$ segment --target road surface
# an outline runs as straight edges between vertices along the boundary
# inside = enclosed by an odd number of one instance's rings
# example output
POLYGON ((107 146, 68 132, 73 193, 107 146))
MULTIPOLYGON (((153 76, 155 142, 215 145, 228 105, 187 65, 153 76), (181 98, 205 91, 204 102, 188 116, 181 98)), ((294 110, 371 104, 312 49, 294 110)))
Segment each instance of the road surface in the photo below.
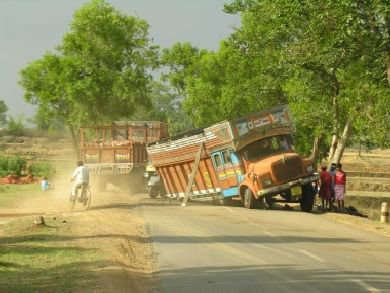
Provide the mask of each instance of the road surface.
POLYGON ((390 292, 390 238, 374 234, 333 222, 319 214, 312 214, 295 211, 273 210, 247 210, 241 207, 232 206, 228 207, 194 204, 182 207, 176 203, 166 204, 157 200, 155 204, 143 204, 143 212, 150 229, 151 236, 156 254, 162 292, 173 292, 390 292))
MULTIPOLYGON (((0 236, 7 237, 1 230, 8 222, 23 217, 42 215, 49 219, 55 217, 65 220, 66 224, 62 226, 68 239, 72 239, 72 245, 81 249, 94 249, 108 260, 109 266, 91 262, 84 273, 91 273, 95 276, 89 292, 225 292, 390 292, 390 238, 346 225, 360 219, 361 226, 369 220, 340 214, 348 224, 336 223, 329 217, 337 214, 304 213, 296 211, 272 210, 248 210, 238 206, 218 206, 190 203, 185 207, 181 207, 179 202, 162 199, 151 200, 146 194, 131 195, 118 191, 110 191, 103 193, 94 193, 90 210, 70 213, 68 209, 68 194, 63 187, 49 192, 38 193, 22 201, 16 200, 11 207, 0 207, 0 236)), ((28 230, 23 230, 16 238, 23 242, 24 237, 30 235, 28 230)), ((46 279, 46 285, 55 284, 56 280, 46 279)), ((29 288, 29 284, 20 283, 20 288, 29 288)), ((26 258, 34 255, 26 253, 26 258)), ((62 288, 67 293, 68 288, 62 288)))

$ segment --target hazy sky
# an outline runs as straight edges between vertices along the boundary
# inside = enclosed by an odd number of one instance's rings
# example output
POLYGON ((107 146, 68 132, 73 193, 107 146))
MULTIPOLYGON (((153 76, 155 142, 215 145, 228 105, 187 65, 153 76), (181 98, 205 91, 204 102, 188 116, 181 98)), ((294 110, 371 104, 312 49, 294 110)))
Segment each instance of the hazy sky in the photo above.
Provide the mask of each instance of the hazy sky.
MULTIPOLYGON (((52 51, 61 41, 63 34, 67 32, 75 10, 79 9, 87 0, 0 0, 0 100, 4 100, 9 109, 8 114, 14 116, 23 115, 27 117, 32 116, 35 111, 33 107, 23 101, 23 90, 18 84, 20 70, 33 60, 41 58, 46 51, 52 51)), ((232 32, 232 28, 239 24, 239 17, 226 14, 222 11, 224 3, 230 0, 106 0, 117 9, 129 15, 135 15, 146 20, 150 26, 150 35, 155 43, 163 47, 170 47, 173 43, 187 41, 198 47, 214 50, 218 49, 220 40, 226 37, 232 32)))

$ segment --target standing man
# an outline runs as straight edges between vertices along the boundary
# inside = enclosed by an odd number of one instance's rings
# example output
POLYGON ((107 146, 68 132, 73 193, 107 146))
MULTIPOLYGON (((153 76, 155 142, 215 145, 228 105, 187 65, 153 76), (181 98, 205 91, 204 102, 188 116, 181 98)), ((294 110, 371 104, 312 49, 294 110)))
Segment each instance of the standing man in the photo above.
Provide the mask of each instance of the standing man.
POLYGON ((330 206, 330 210, 333 209, 333 205, 335 201, 335 189, 334 191, 335 183, 336 165, 336 163, 332 163, 330 167, 330 171, 329 172, 331 176, 331 191, 330 206))
POLYGON ((71 181, 75 181, 72 190, 72 196, 73 198, 77 198, 77 193, 78 189, 82 188, 86 188, 89 184, 89 171, 87 167, 83 165, 83 161, 77 161, 77 166, 72 176, 71 181))
POLYGON ((335 183, 334 189, 335 193, 335 199, 337 200, 338 210, 340 211, 344 211, 344 201, 346 189, 346 173, 342 170, 342 166, 341 162, 336 164, 335 183))
POLYGON ((321 197, 322 201, 322 210, 325 211, 325 210, 330 208, 331 192, 332 177, 330 173, 330 172, 327 171, 327 167, 325 166, 321 166, 320 179, 320 185, 319 196, 321 197))

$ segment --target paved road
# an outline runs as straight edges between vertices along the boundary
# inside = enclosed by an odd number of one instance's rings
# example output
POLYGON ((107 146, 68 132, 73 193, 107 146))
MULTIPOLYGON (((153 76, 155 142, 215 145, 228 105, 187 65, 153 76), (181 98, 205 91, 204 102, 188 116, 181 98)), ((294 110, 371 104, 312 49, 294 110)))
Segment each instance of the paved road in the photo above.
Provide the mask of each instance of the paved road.
POLYGON ((175 204, 164 205, 160 200, 160 204, 145 204, 143 208, 146 218, 149 223, 160 270, 161 287, 164 292, 329 292, 390 292, 390 238, 373 234, 331 222, 320 215, 291 211, 273 210, 269 211, 259 210, 249 210, 239 207, 227 207, 190 204, 185 208, 175 204))

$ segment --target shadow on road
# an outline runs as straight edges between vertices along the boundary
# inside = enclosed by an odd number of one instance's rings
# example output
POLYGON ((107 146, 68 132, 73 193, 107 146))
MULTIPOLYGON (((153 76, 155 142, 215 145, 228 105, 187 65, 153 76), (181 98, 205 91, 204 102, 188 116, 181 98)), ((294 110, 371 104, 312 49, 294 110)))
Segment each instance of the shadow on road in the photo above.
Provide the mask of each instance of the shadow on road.
POLYGON ((240 266, 220 266, 191 268, 176 270, 165 269, 160 274, 163 290, 167 292, 315 292, 364 292, 369 288, 378 290, 374 292, 383 292, 390 289, 390 278, 388 274, 383 272, 353 271, 319 269, 303 270, 300 266, 284 265, 263 265, 259 266, 251 265, 244 265, 240 266))

